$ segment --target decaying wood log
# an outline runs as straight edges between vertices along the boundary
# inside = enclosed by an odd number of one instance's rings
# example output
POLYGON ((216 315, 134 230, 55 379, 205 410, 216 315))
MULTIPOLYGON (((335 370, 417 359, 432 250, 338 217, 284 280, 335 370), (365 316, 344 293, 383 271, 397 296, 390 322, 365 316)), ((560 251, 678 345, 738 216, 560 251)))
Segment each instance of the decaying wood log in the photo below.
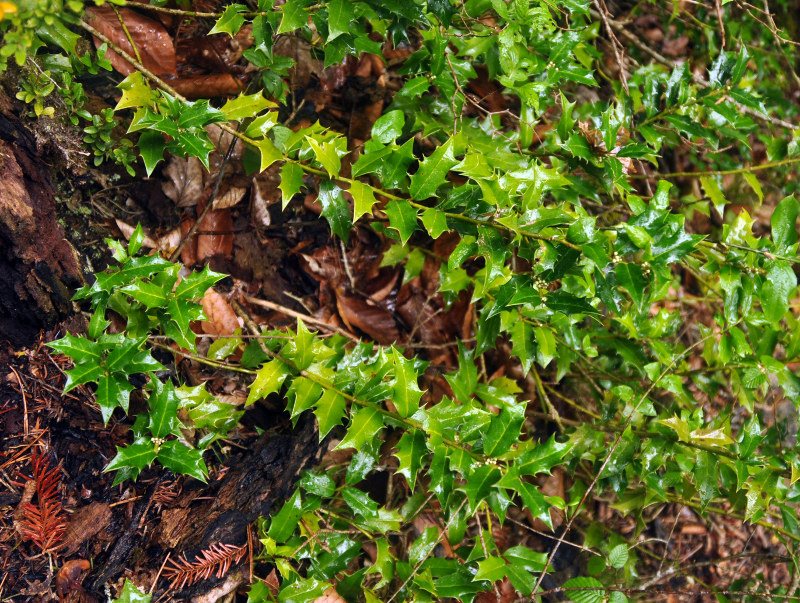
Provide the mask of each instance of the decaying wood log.
MULTIPOLYGON (((162 513, 154 511, 151 499, 155 484, 149 488, 132 517, 131 524, 126 531, 130 537, 120 539, 105 565, 90 587, 98 595, 102 593, 104 585, 118 576, 130 565, 131 555, 138 550, 137 559, 150 559, 149 565, 158 570, 168 552, 174 557, 183 555, 191 561, 197 553, 216 544, 244 545, 247 540, 247 526, 261 516, 268 517, 276 512, 292 492, 300 471, 319 461, 323 449, 318 440, 318 434, 313 416, 303 416, 295 429, 281 433, 266 432, 232 463, 224 478, 197 490, 189 488, 162 513), (139 529, 146 522, 148 530, 139 529)), ((170 592, 170 600, 189 600, 209 591, 222 582, 222 578, 203 580, 178 593, 170 592)), ((162 579, 156 596, 165 592, 167 580, 162 579)))
POLYGON ((8 339, 13 345, 21 346, 33 343, 41 330, 49 328, 72 313, 71 290, 84 283, 78 255, 64 236, 64 232, 57 221, 55 196, 47 165, 37 150, 35 138, 10 111, 10 106, 0 91, 0 339, 8 339))

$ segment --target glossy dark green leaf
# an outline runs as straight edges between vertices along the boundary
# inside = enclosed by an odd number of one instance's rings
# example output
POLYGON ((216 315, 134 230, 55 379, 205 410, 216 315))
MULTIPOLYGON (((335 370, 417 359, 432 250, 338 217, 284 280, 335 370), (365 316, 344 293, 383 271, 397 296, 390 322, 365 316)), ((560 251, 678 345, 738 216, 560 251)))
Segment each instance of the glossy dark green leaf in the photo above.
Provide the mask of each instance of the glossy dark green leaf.
POLYGON ((341 189, 332 180, 323 180, 320 185, 318 198, 322 207, 322 214, 327 220, 330 226, 332 232, 339 236, 346 243, 349 239, 350 229, 352 228, 351 213, 346 200, 341 189))
POLYGON ((794 197, 790 196, 783 199, 775 208, 771 217, 772 238, 776 248, 783 249, 794 244, 798 241, 797 223, 797 218, 800 213, 800 204, 794 197))
POLYGON ((170 440, 162 444, 159 449, 157 456, 158 461, 165 467, 177 474, 189 475, 200 481, 207 482, 207 469, 202 457, 202 453, 198 450, 189 447, 178 440, 170 440))
POLYGON ((417 228, 417 210, 406 201, 402 200, 392 200, 387 203, 385 211, 389 219, 390 226, 398 232, 400 236, 401 242, 405 245, 410 237, 417 228))
POLYGON ((413 199, 424 200, 434 195, 438 187, 444 183, 448 172, 457 162, 453 155, 453 139, 451 138, 435 150, 431 155, 421 162, 418 171, 412 176, 409 191, 413 199))
POLYGON ((157 456, 152 443, 150 441, 123 447, 117 447, 117 454, 103 471, 110 471, 120 469, 124 467, 132 467, 140 470, 150 465, 157 456))

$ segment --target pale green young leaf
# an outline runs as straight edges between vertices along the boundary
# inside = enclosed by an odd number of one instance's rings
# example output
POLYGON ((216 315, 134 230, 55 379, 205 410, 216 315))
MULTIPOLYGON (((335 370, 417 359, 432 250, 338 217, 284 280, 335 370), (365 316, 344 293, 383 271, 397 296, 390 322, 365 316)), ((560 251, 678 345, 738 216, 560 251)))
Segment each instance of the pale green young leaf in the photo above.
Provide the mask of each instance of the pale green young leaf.
POLYGON ((357 221, 362 215, 372 216, 372 207, 377 202, 371 187, 366 185, 354 179, 348 192, 352 195, 354 203, 353 214, 353 222, 357 221))
POLYGON ((306 135, 306 141, 314 153, 316 159, 321 164, 328 174, 330 178, 334 178, 338 177, 341 169, 341 160, 337 152, 337 148, 334 141, 327 141, 320 144, 316 139, 306 135))
POLYGON ((276 108, 277 106, 274 102, 264 98, 262 90, 252 95, 247 95, 243 93, 233 99, 228 100, 220 109, 228 121, 239 121, 246 118, 254 117, 266 108, 276 108))
POLYGON ((118 86, 122 91, 122 96, 113 110, 118 111, 127 108, 134 108, 150 106, 153 102, 155 98, 155 93, 150 87, 143 75, 138 71, 134 71, 125 78, 118 86))
POLYGON ((436 239, 444 233, 449 231, 447 220, 445 213, 434 208, 428 208, 421 213, 420 218, 424 226, 428 232, 432 239, 436 239))
POLYGON ((616 569, 622 569, 627 563, 629 559, 629 554, 627 545, 623 543, 616 546, 609 551, 608 558, 608 562, 610 566, 616 569))
POLYGON ((112 603, 150 603, 152 595, 148 594, 136 587, 134 583, 127 579, 126 580, 122 592, 118 598, 114 599, 112 603))
POLYGON ((557 353, 557 347, 554 332, 548 327, 542 327, 536 326, 533 330, 537 346, 537 362, 545 369, 557 353))
POLYGON ((260 171, 262 172, 275 162, 280 161, 284 159, 284 155, 274 144, 269 138, 265 137, 263 139, 256 142, 255 144, 259 151, 260 155, 260 171))
POLYGON ((288 368, 278 359, 272 359, 264 364, 257 372, 255 380, 250 387, 250 391, 245 405, 248 406, 254 403, 254 402, 280 390, 283 383, 289 374, 288 368))

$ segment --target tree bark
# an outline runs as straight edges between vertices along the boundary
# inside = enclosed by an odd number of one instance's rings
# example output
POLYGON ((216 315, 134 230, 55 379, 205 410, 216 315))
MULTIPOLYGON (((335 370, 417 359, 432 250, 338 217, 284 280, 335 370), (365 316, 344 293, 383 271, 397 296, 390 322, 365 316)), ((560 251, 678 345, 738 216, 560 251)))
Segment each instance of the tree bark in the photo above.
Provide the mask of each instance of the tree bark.
POLYGON ((78 255, 70 243, 65 239, 63 230, 57 222, 55 194, 46 162, 38 150, 34 136, 13 113, 7 98, 0 92, 0 339, 6 339, 16 346, 31 345, 42 329, 48 329, 72 313, 71 292, 84 282, 78 255))

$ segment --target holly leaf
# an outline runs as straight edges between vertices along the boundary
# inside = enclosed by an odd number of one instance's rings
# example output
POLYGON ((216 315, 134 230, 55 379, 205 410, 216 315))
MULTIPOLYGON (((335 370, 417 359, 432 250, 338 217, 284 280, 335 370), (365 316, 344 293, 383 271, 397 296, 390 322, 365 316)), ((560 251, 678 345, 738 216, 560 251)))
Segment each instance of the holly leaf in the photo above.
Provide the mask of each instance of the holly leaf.
POLYGON ((207 468, 202 457, 202 453, 198 450, 189 447, 178 440, 170 440, 165 442, 161 445, 157 454, 157 458, 163 466, 178 474, 188 475, 205 483, 207 480, 207 468))
POLYGON ((384 144, 394 142, 402 133, 403 128, 405 124, 405 117, 403 111, 399 110, 392 110, 378 118, 373 125, 372 130, 372 139, 384 144))
POLYGON ((444 233, 449 231, 449 229, 445 213, 434 208, 425 209, 420 216, 421 221, 431 237, 431 238, 436 239, 444 233))
POLYGON ((351 33, 350 26, 350 22, 355 18, 355 14, 351 0, 331 0, 328 6, 328 24, 329 34, 327 40, 329 42, 342 35, 351 33))
POLYGON ((96 381, 105 374, 105 370, 102 366, 91 363, 77 365, 72 369, 64 372, 67 377, 64 388, 64 394, 78 386, 83 384, 96 381))
POLYGON ((175 394, 174 388, 170 382, 163 383, 153 375, 151 375, 150 387, 153 389, 148 401, 148 405, 150 409, 149 418, 149 429, 153 437, 158 438, 162 438, 171 433, 176 429, 178 421, 177 416, 178 398, 175 394))
POLYGON ((390 222, 390 227, 396 230, 400 235, 401 242, 405 245, 410 237, 417 228, 417 210, 404 200, 392 200, 387 203, 385 210, 390 222))
POLYGON ((514 322, 509 332, 513 346, 512 352, 521 362, 524 376, 528 374, 536 354, 536 346, 534 340, 534 335, 533 326, 528 322, 519 319, 514 322))
POLYGON ((91 363, 98 364, 102 355, 102 350, 98 343, 80 336, 76 337, 68 333, 63 338, 46 344, 57 353, 66 355, 71 358, 77 363, 91 363))
POLYGON ((294 163, 286 162, 281 169, 279 189, 282 191, 282 209, 286 208, 291 200, 301 189, 303 182, 303 171, 301 167, 294 163))
POLYGON ((138 356, 142 346, 146 339, 145 337, 136 339, 126 337, 121 345, 115 347, 106 359, 105 366, 109 371, 120 371, 127 372, 127 367, 134 357, 138 356))
POLYGON ((406 418, 414 414, 419 408, 419 403, 423 392, 418 386, 418 376, 414 368, 414 362, 405 358, 396 348, 392 347, 392 356, 395 374, 395 378, 392 389, 394 395, 392 400, 400 416, 406 418))
POLYGON ((138 145, 139 152, 146 169, 147 177, 151 176, 156 166, 162 159, 166 144, 163 134, 152 130, 146 130, 140 135, 138 141, 138 145))
POLYGON ((404 433, 398 442, 396 456, 399 462, 398 472, 405 476, 412 491, 414 490, 416 478, 427 455, 425 436, 420 430, 414 429, 410 429, 404 433))
POLYGON ((142 73, 138 71, 134 71, 125 78, 118 86, 122 91, 120 99, 114 109, 115 112, 126 108, 136 108, 146 106, 150 106, 155 99, 155 93, 149 86, 142 73))
POLYGON ((126 579, 123 589, 119 597, 112 602, 115 603, 150 603, 152 595, 150 594, 146 594, 135 586, 131 581, 126 579))
POLYGON ((223 274, 212 271, 207 264, 201 272, 193 272, 182 279, 175 289, 174 296, 176 299, 185 300, 197 299, 203 296, 207 290, 220 280, 226 277, 223 274))
POLYGON ((445 182, 448 171, 458 163, 453 156, 453 139, 449 138, 447 142, 440 146, 420 164, 418 171, 411 178, 409 191, 413 199, 422 200, 434 196, 439 186, 445 182))
POLYGON ((322 394, 322 386, 315 382, 305 377, 299 376, 294 379, 289 389, 288 395, 293 401, 290 408, 290 417, 293 419, 303 412, 313 407, 315 403, 319 400, 322 394))
POLYGON ((797 284, 797 278, 789 263, 780 259, 774 262, 766 274, 766 282, 762 285, 761 297, 762 305, 765 317, 775 325, 779 323, 789 308, 789 300, 797 284))
POLYGON ((117 447, 117 454, 103 471, 106 472, 123 468, 130 467, 140 471, 151 464, 156 457, 156 453, 152 442, 148 441, 131 445, 124 447, 117 447))
MULTIPOLYGON (((256 116, 265 109, 272 108, 276 108, 277 104, 265 98, 262 91, 251 95, 241 94, 234 99, 228 100, 220 109, 227 121, 239 121, 243 119, 256 116)), ((236 5, 227 7, 226 12, 231 8, 236 5)))
POLYGON ((645 297, 645 289, 647 285, 647 281, 644 277, 641 269, 638 265, 624 262, 617 265, 614 271, 619 285, 627 290, 638 310, 642 310, 645 297))
POLYGON ((264 137, 264 138, 256 142, 255 145, 258 149, 260 154, 260 171, 262 172, 275 162, 283 160, 285 158, 283 154, 268 137, 264 137))
POLYGON ((129 406, 129 397, 133 387, 122 374, 113 373, 109 375, 103 375, 98 381, 98 385, 96 393, 96 402, 100 406, 103 423, 107 424, 112 415, 115 408, 120 405, 127 414, 129 406))
POLYGON ((264 364, 257 372, 256 377, 250 388, 250 391, 245 406, 253 404, 254 402, 280 390, 283 383, 290 373, 287 368, 279 359, 274 359, 264 364))
POLYGON ((534 448, 523 453, 515 463, 518 468, 521 475, 529 475, 534 476, 540 473, 545 473, 550 474, 552 468, 559 463, 572 447, 572 443, 559 443, 555 441, 555 436, 551 435, 547 442, 537 444, 534 448))
POLYGON ((794 197, 790 196, 783 199, 775 208, 771 217, 772 238, 777 249, 784 249, 798 241, 798 235, 796 223, 798 215, 800 212, 800 205, 794 197))
POLYGON ((498 415, 493 416, 488 429, 484 437, 484 451, 487 456, 494 457, 499 456, 510 450, 512 445, 518 441, 522 424, 524 420, 525 403, 511 404, 504 406, 498 415))
POLYGON ((499 482, 502 476, 500 470, 488 464, 475 467, 473 472, 468 477, 464 485, 459 489, 466 493, 469 502, 470 512, 474 512, 478 504, 489 496, 493 489, 493 486, 499 482))
POLYGON ((286 501, 277 514, 273 516, 268 533, 268 536, 277 542, 281 543, 288 539, 294 531, 297 526, 302 513, 302 497, 299 489, 297 489, 288 501, 286 501))
POLYGON ((361 216, 367 214, 372 216, 372 208, 376 201, 372 188, 354 179, 348 192, 352 195, 354 201, 353 216, 353 222, 357 221, 361 216))
POLYGON ((245 21, 244 15, 239 14, 247 11, 249 7, 239 4, 233 4, 228 6, 207 35, 226 33, 233 37, 238 33, 245 21))
POLYGON ((316 159, 321 164, 328 174, 330 178, 334 178, 339 175, 341 168, 341 160, 337 152, 336 146, 334 141, 326 141, 321 144, 313 138, 306 136, 306 140, 314 153, 316 159))
POLYGON ((349 240, 350 229, 352 228, 352 223, 350 219, 350 211, 342 190, 332 180, 323 180, 320 185, 318 198, 322 206, 322 214, 327 220, 333 233, 337 234, 345 243, 349 240))
POLYGON ((318 420, 320 441, 336 426, 341 424, 346 408, 346 400, 342 395, 332 390, 326 390, 316 404, 314 413, 318 420))
POLYGON ((383 427, 383 423, 381 413, 378 409, 370 407, 363 407, 357 411, 353 417, 351 424, 344 439, 336 446, 336 449, 354 448, 358 450, 365 446, 367 442, 373 440, 383 427))

